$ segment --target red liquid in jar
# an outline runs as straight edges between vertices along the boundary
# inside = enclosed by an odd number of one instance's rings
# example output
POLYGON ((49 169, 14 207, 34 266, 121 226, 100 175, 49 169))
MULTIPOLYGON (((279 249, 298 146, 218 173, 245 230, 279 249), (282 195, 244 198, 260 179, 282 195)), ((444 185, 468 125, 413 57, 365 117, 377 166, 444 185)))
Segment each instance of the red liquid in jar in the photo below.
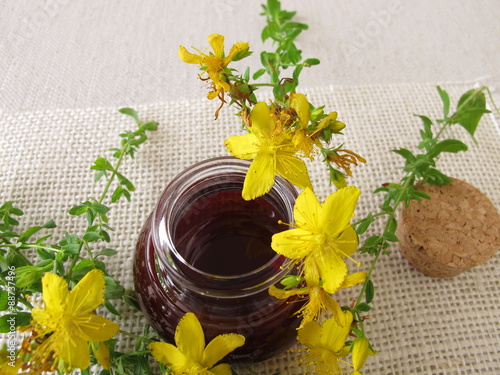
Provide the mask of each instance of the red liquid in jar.
POLYGON ((174 343, 174 333, 179 320, 186 312, 195 312, 204 330, 207 343, 217 335, 228 333, 239 333, 246 337, 246 344, 229 355, 229 361, 250 362, 266 359, 290 346, 296 336, 296 329, 300 322, 295 313, 304 304, 293 297, 287 300, 280 300, 269 295, 267 288, 247 295, 232 296, 232 289, 242 290, 255 286, 277 274, 289 260, 276 254, 270 247, 272 235, 288 228, 277 220, 286 220, 269 200, 264 198, 248 201, 242 199, 240 186, 232 190, 221 190, 209 193, 200 191, 182 211, 177 214, 175 227, 172 231, 172 240, 180 259, 173 257, 173 263, 186 280, 210 291, 206 293, 194 292, 169 274, 169 270, 161 267, 155 257, 159 256, 152 237, 153 216, 148 219, 137 242, 134 272, 136 290, 142 310, 154 328, 165 341, 174 343), (210 275, 217 275, 213 280, 210 275), (218 278, 224 279, 219 284, 218 278))
POLYGON ((188 263, 199 270, 213 275, 230 276, 245 274, 253 271, 261 267, 271 260, 276 254, 270 246, 272 235, 287 228, 277 221, 283 219, 277 210, 266 200, 262 198, 252 201, 246 201, 241 198, 241 191, 222 191, 208 196, 194 204, 182 217, 178 223, 175 233, 174 243, 180 254, 188 263))

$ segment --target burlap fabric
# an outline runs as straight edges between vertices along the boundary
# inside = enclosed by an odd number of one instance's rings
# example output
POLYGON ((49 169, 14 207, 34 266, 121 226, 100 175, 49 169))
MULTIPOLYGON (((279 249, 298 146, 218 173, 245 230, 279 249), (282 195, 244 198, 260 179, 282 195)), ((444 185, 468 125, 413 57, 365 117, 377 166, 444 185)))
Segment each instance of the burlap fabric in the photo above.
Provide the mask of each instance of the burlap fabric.
MULTIPOLYGON (((395 247, 390 247, 391 256, 381 258, 374 274, 375 298, 368 323, 368 334, 378 354, 368 359, 364 374, 500 374, 500 336, 498 303, 500 296, 498 273, 500 262, 498 255, 482 266, 450 279, 432 279, 414 270, 395 247)), ((108 149, 119 145, 118 134, 135 126, 130 118, 119 113, 117 107, 42 111, 2 114, 0 121, 0 201, 19 200, 18 204, 25 212, 21 226, 25 228, 54 219, 58 226, 54 232, 54 241, 58 241, 65 231, 82 234, 85 219, 68 215, 68 209, 102 190, 102 185, 93 182, 94 172, 88 168, 98 156, 109 155, 108 149)), ((240 134, 240 125, 232 109, 225 108, 216 122, 212 119, 217 103, 201 100, 150 104, 128 103, 139 112, 142 121, 159 121, 159 126, 133 160, 127 160, 122 171, 136 186, 131 203, 124 201, 112 206, 109 224, 115 228, 110 246, 120 253, 108 261, 108 271, 129 288, 133 287, 132 260, 138 232, 166 184, 180 171, 199 160, 227 154, 222 143, 226 136, 240 134)), ((306 91, 310 102, 339 112, 339 118, 347 124, 345 146, 363 155, 369 162, 356 168, 351 183, 360 187, 362 192, 357 211, 358 218, 377 210, 381 197, 371 192, 383 183, 397 181, 402 175, 403 158, 389 151, 403 146, 414 150, 419 138, 420 119, 412 114, 425 114, 434 119, 442 116, 442 109, 435 85, 422 84, 363 86, 331 86, 306 91)), ((500 207, 498 183, 500 179, 499 127, 493 115, 486 115, 476 133, 477 144, 458 126, 446 135, 464 140, 470 147, 468 152, 442 156, 438 165, 443 172, 473 184, 488 196, 496 207, 500 207)), ((292 351, 251 367, 259 374, 306 374, 295 358, 299 354, 292 351)), ((323 199, 332 191, 324 165, 319 161, 309 165, 316 193, 323 199)), ((117 319, 124 329, 139 334, 146 322, 140 313, 119 304, 123 319, 117 319)), ((441 86, 448 91, 455 102, 463 91, 473 87, 473 83, 445 83, 441 86)), ((341 304, 349 304, 356 296, 353 288, 338 295, 341 304)), ((120 335, 120 348, 132 349, 134 341, 120 335)), ((366 235, 381 233, 381 222, 375 224, 366 235)), ((359 256, 364 270, 371 259, 367 256, 359 256)))

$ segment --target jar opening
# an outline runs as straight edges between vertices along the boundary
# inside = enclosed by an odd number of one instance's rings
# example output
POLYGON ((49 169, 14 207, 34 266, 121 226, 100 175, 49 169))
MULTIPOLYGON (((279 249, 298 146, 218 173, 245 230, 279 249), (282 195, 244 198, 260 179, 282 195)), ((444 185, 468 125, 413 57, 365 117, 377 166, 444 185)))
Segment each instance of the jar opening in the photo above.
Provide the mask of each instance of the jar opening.
POLYGON ((252 201, 245 201, 241 196, 241 189, 234 189, 222 183, 211 187, 212 192, 203 192, 197 200, 184 210, 173 229, 173 243, 181 261, 203 274, 215 277, 238 277, 245 276, 271 266, 281 257, 270 248, 272 235, 286 228, 283 224, 279 224, 279 220, 284 220, 282 213, 270 202, 262 197, 252 201))

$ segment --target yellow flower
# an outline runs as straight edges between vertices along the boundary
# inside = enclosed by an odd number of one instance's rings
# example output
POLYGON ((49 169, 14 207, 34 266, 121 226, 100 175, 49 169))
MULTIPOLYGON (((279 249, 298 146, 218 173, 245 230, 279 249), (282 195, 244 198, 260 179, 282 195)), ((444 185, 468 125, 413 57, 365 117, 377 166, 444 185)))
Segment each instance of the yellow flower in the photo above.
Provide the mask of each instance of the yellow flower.
POLYGON ((191 375, 232 375, 231 369, 228 364, 219 364, 213 367, 228 354, 235 349, 243 345, 245 341, 244 336, 237 334, 227 334, 216 336, 205 348, 205 340, 203 330, 200 323, 194 313, 187 313, 179 322, 175 334, 175 340, 177 347, 169 343, 157 342, 150 344, 150 349, 155 359, 172 370, 174 375, 186 374, 191 375))
POLYGON ((273 235, 271 247, 278 253, 294 260, 303 260, 304 267, 303 272, 307 283, 311 285, 323 283, 323 288, 330 293, 334 293, 341 286, 347 275, 347 266, 342 257, 348 257, 356 251, 358 244, 357 234, 350 223, 360 192, 358 188, 351 186, 340 189, 328 196, 322 205, 313 192, 307 187, 298 197, 294 206, 294 213, 295 221, 294 228, 273 235))
POLYGON ((303 326, 298 333, 298 339, 300 343, 307 347, 307 354, 303 355, 299 358, 302 366, 314 366, 314 372, 321 375, 336 374, 342 374, 347 367, 347 363, 341 360, 349 354, 349 348, 345 346, 346 339, 350 332, 353 318, 351 311, 343 311, 340 316, 340 325, 335 318, 327 319, 321 327, 317 322, 312 321, 303 326))
POLYGON ((242 194, 243 198, 247 200, 254 199, 268 192, 273 185, 277 173, 295 185, 301 188, 311 188, 311 184, 304 161, 294 155, 298 151, 282 131, 273 135, 273 131, 276 125, 270 110, 266 103, 260 102, 255 105, 251 113, 251 133, 239 136, 229 137, 225 142, 226 147, 231 154, 238 158, 248 160, 253 159, 245 178, 242 194))
MULTIPOLYGON (((299 329, 309 322, 316 319, 323 310, 329 310, 337 321, 342 313, 340 306, 333 298, 330 293, 326 292, 322 287, 316 284, 317 285, 307 285, 306 287, 302 288, 287 290, 280 289, 273 286, 270 287, 269 292, 271 295, 279 299, 287 299, 292 296, 298 295, 302 298, 305 298, 307 301, 297 313, 303 317, 299 329)), ((342 284, 339 289, 356 285, 365 281, 366 279, 366 272, 358 272, 347 276, 346 276, 342 284)))
POLYGON ((207 96, 210 99, 214 99, 223 91, 227 92, 230 90, 230 86, 224 73, 224 68, 232 61, 248 55, 248 51, 249 47, 248 43, 240 42, 233 45, 228 55, 224 56, 224 36, 217 34, 212 34, 208 36, 209 43, 213 49, 213 53, 206 54, 198 50, 199 55, 188 52, 186 48, 182 46, 179 49, 178 54, 182 61, 193 64, 200 64, 212 81, 214 91, 209 92, 207 96))
POLYGON ((32 308, 32 331, 36 333, 33 341, 39 342, 42 340, 41 344, 35 348, 31 359, 34 363, 38 362, 40 367, 46 368, 49 362, 53 360, 51 369, 56 370, 62 361, 65 371, 74 368, 87 369, 90 363, 89 348, 89 342, 94 343, 103 342, 111 339, 118 333, 119 325, 105 318, 95 314, 94 310, 104 302, 103 298, 105 286, 103 273, 98 270, 92 270, 84 276, 78 284, 69 292, 67 282, 61 277, 53 273, 46 273, 42 279, 44 309, 32 308))

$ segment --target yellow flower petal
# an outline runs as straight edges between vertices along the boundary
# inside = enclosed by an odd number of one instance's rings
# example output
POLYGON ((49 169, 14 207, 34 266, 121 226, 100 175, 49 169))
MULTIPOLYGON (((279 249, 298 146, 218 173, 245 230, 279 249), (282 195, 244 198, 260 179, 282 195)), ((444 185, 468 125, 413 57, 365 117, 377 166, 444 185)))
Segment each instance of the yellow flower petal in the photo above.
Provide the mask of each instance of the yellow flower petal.
POLYGON ((268 153, 259 153, 252 162, 245 177, 242 193, 242 197, 246 200, 251 200, 263 195, 268 192, 272 188, 276 174, 274 170, 273 159, 272 155, 268 153))
POLYGON ((44 327, 46 327, 51 331, 55 330, 56 329, 59 322, 58 320, 54 320, 51 313, 45 310, 37 308, 33 308, 31 312, 32 317, 32 321, 37 325, 44 327))
POLYGON ((352 351, 352 361, 354 370, 358 371, 363 367, 366 361, 367 357, 369 353, 369 340, 364 337, 360 337, 355 340, 353 344, 352 351))
POLYGON ((232 375, 233 373, 229 364, 219 364, 208 371, 209 374, 218 375, 232 375))
POLYGON ((365 281, 367 276, 367 272, 363 271, 361 272, 357 272, 346 276, 340 288, 345 288, 357 285, 364 282, 365 281))
POLYGON ((352 226, 347 226, 344 230, 339 237, 337 237, 336 245, 339 251, 342 256, 349 256, 353 254, 357 250, 358 244, 358 237, 356 232, 352 226))
POLYGON ((251 126, 250 130, 259 138, 269 139, 269 138, 274 126, 272 119, 270 115, 271 114, 270 110, 268 106, 265 102, 258 102, 254 107, 252 111, 250 116, 251 120, 251 126))
POLYGON ((292 93, 290 99, 290 107, 293 108, 299 117, 300 120, 301 128, 304 129, 308 126, 310 117, 310 110, 309 103, 306 96, 302 94, 298 93, 292 93))
POLYGON ((181 45, 178 51, 178 55, 182 61, 186 63, 197 64, 201 64, 203 60, 203 56, 198 55, 188 52, 186 48, 182 46, 181 45))
POLYGON ((234 44, 231 48, 229 53, 223 60, 223 65, 226 66, 235 58, 237 54, 245 50, 249 50, 249 44, 245 42, 239 42, 234 44))
POLYGON ((90 356, 87 341, 77 336, 68 337, 57 332, 44 342, 54 350, 57 358, 61 359, 69 365, 70 367, 84 369, 88 368, 90 364, 90 356))
POLYGON ((290 182, 296 186, 303 189, 306 188, 312 188, 312 187, 307 170, 307 168, 304 161, 297 157, 289 154, 285 154, 278 151, 276 157, 276 172, 290 182))
POLYGON ((353 318, 351 311, 345 311, 341 314, 343 315, 341 321, 345 324, 341 327, 334 318, 330 318, 325 321, 322 326, 321 338, 320 339, 323 346, 330 348, 330 350, 334 352, 338 352, 342 350, 345 345, 345 342, 350 331, 353 318))
POLYGON ((228 137, 225 142, 225 146, 230 153, 237 158, 241 159, 248 160, 255 158, 259 149, 259 141, 254 134, 244 134, 244 135, 228 137))
POLYGON ((224 47, 224 36, 219 34, 212 34, 208 36, 208 41, 214 52, 215 57, 222 58, 224 47))
POLYGON ((270 287, 268 291, 270 295, 276 298, 281 299, 286 299, 294 295, 301 294, 301 291, 296 289, 290 290, 286 290, 278 288, 274 285, 270 287))
POLYGON ((98 362, 104 369, 109 370, 110 366, 110 354, 108 345, 104 342, 100 342, 98 343, 92 343, 91 346, 93 352, 98 362))
POLYGON ((205 346, 205 339, 203 330, 199 321, 195 314, 191 313, 186 313, 180 320, 177 326, 175 334, 175 341, 178 348, 185 356, 194 361, 198 362, 202 359, 205 346))
POLYGON ((299 329, 297 338, 300 343, 310 348, 314 348, 320 344, 321 331, 321 327, 316 321, 312 321, 307 323, 300 329, 299 329))
POLYGON ((312 248, 309 240, 311 236, 311 233, 301 228, 296 228, 276 233, 272 237, 271 247, 274 251, 291 259, 300 259, 306 256, 310 253, 312 248))
POLYGON ((319 202, 314 192, 309 188, 305 188, 297 198, 294 207, 294 218, 296 223, 300 226, 307 226, 313 228, 319 228, 319 220, 321 207, 319 202))
POLYGON ((359 188, 352 186, 348 186, 337 191, 329 195, 323 204, 321 213, 322 217, 322 226, 333 236, 338 235, 349 223, 353 216, 354 212, 360 192, 359 188))
POLYGON ((63 278, 59 276, 54 273, 47 273, 42 277, 42 282, 43 298, 45 305, 45 309, 52 311, 63 312, 64 308, 64 304, 68 295, 68 287, 67 283, 63 278))
POLYGON ((175 371, 175 370, 184 368, 190 361, 177 347, 171 344, 162 342, 154 342, 149 345, 149 348, 155 360, 161 363, 175 371))
POLYGON ((224 334, 216 337, 209 343, 205 349, 203 354, 203 358, 201 362, 205 367, 210 368, 213 366, 231 352, 237 348, 242 346, 245 342, 245 337, 241 335, 237 334, 224 334))
MULTIPOLYGON (((75 315, 88 314, 93 311, 104 302, 104 297, 103 299, 105 288, 104 275, 102 271, 95 269, 87 273, 73 289, 68 295, 66 309, 75 315)), ((106 340, 98 340, 102 342, 106 340)))
POLYGON ((111 321, 101 316, 93 314, 80 318, 77 317, 73 319, 73 323, 77 325, 81 333, 80 336, 84 339, 91 342, 101 342, 109 340, 115 336, 118 332, 120 327, 117 323, 111 321))
MULTIPOLYGON (((308 262, 314 262, 319 270, 320 275, 323 282, 323 288, 330 293, 335 293, 341 286, 348 272, 346 263, 342 258, 334 253, 334 252, 324 248, 321 248, 313 254, 306 257, 305 264, 305 268, 308 262)), ((306 276, 307 279, 307 271, 305 270, 306 276)))

